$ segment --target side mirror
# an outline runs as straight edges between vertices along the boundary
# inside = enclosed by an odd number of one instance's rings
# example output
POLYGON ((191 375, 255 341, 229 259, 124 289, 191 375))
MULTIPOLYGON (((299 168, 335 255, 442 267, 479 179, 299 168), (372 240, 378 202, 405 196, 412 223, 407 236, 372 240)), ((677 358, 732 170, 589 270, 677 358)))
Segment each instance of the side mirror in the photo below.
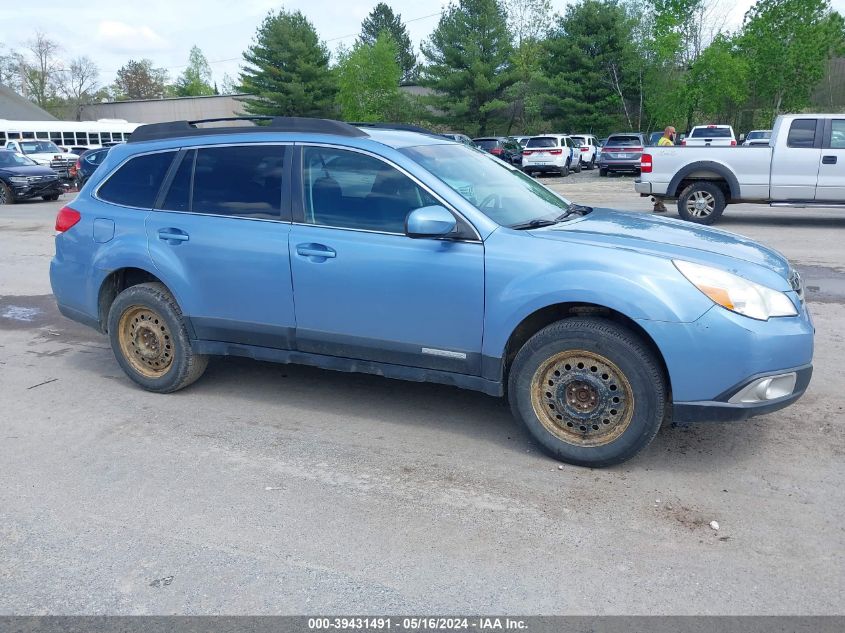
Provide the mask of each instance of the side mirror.
POLYGON ((454 231, 457 225, 455 217, 446 208, 437 205, 418 208, 412 211, 407 215, 405 230, 407 236, 414 238, 429 238, 442 237, 454 231))

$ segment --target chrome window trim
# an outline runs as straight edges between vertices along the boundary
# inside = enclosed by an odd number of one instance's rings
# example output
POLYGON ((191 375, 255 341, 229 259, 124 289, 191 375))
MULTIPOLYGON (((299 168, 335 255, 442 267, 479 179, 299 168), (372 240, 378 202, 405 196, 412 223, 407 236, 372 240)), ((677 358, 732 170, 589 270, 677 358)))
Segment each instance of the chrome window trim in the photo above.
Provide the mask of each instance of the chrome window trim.
MULTIPOLYGON (((405 169, 391 160, 374 152, 364 149, 337 144, 305 141, 307 142, 295 142, 296 145, 303 147, 323 147, 360 153, 381 161, 396 169, 407 177, 437 200, 448 210, 463 220, 472 230, 475 235, 475 239, 461 238, 453 238, 453 241, 472 242, 483 242, 478 230, 468 218, 427 185, 405 169)), ((378 231, 348 227, 318 224, 303 222, 293 222, 294 225, 298 225, 346 230, 387 235, 399 235, 407 238, 405 232, 378 231)), ((304 172, 301 164, 299 168, 300 181, 304 172)), ((304 181, 299 184, 304 187, 304 181)), ((436 238, 440 239, 451 239, 449 238, 436 238)))

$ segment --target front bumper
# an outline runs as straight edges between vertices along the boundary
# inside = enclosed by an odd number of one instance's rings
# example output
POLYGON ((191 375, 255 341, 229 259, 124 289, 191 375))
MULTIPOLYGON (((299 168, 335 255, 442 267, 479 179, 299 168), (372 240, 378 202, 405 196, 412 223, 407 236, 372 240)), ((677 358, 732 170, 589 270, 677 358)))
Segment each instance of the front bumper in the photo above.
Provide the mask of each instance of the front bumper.
POLYGON ((686 402, 674 403, 672 413, 672 421, 680 424, 710 421, 718 422, 741 421, 751 417, 770 413, 789 406, 800 398, 808 387, 812 374, 812 364, 800 367, 751 377, 710 401, 686 402), (783 374, 796 373, 795 385, 790 393, 778 398, 756 402, 729 402, 734 396, 753 384, 767 377, 785 375, 783 374))
POLYGON ((23 185, 12 185, 13 194, 16 200, 24 200, 37 197, 55 195, 64 193, 65 189, 59 180, 54 180, 50 181, 23 185))

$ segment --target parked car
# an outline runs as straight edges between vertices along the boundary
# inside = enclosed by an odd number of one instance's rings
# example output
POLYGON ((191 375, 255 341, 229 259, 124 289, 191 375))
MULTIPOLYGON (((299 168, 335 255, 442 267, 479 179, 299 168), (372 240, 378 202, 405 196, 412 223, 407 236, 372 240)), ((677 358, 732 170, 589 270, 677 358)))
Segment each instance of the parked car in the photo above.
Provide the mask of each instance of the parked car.
POLYGON ((69 169, 76 161, 79 156, 71 152, 63 152, 53 141, 30 139, 8 141, 5 146, 6 150, 12 151, 29 158, 38 164, 49 167, 62 179, 69 180, 69 169))
POLYGON ((432 134, 355 127, 335 121, 277 118, 265 126, 198 129, 187 122, 142 125, 126 145, 113 148, 73 202, 59 211, 50 279, 60 312, 107 334, 117 361, 130 379, 148 391, 167 393, 187 387, 201 376, 211 355, 233 355, 411 380, 438 382, 502 397, 507 392, 511 409, 544 448, 560 460, 601 467, 626 460, 648 445, 669 415, 681 423, 702 419, 736 420, 786 407, 805 392, 812 371, 813 329, 798 276, 783 255, 743 237, 662 218, 587 207, 567 201, 507 163, 432 134))
POLYGON ((656 146, 664 134, 664 131, 654 131, 649 134, 648 139, 648 146, 656 146))
POLYGON ((520 164, 522 159, 521 153, 522 149, 515 139, 508 137, 484 137, 473 139, 473 142, 483 150, 510 164, 520 164))
POLYGON ((746 136, 742 144, 744 146, 768 146, 772 134, 772 130, 751 130, 746 136))
MULTIPOLYGON (((566 177, 573 168, 574 144, 566 135, 550 134, 530 138, 522 152, 522 170, 529 175, 536 175, 554 172, 566 177)), ((580 163, 577 168, 580 172, 580 163)))
POLYGON ((845 115, 800 114, 779 116, 773 130, 769 150, 759 149, 752 151, 741 148, 655 148, 642 157, 642 178, 635 183, 635 190, 645 196, 677 200, 678 212, 683 219, 700 224, 711 224, 719 218, 728 203, 750 202, 767 203, 776 207, 845 207, 845 177, 841 168, 845 162, 845 115))
POLYGON ((732 127, 728 125, 704 125, 693 127, 689 134, 681 141, 681 145, 689 147, 714 146, 737 146, 736 137, 732 127))
POLYGON ((0 150, 0 205, 7 204, 12 204, 18 201, 40 197, 45 200, 57 200, 64 190, 58 178, 51 168, 39 165, 32 160, 15 152, 7 150, 0 150))
POLYGON ((597 138, 593 135, 587 134, 575 134, 570 137, 579 144, 580 158, 580 162, 582 166, 588 169, 594 169, 596 165, 598 158, 599 143, 597 138))
POLYGON ((644 135, 636 133, 621 133, 611 134, 603 145, 599 160, 599 176, 606 176, 610 173, 623 172, 640 174, 640 161, 645 145, 644 135))
POLYGON ((524 148, 529 140, 530 140, 531 136, 515 136, 517 137, 513 137, 522 148, 524 148))
POLYGON ((448 132, 442 135, 450 139, 464 144, 470 146, 475 147, 475 144, 470 137, 466 135, 461 133, 448 132))
POLYGON ((100 148, 98 149, 88 150, 82 154, 74 165, 70 170, 70 174, 74 184, 77 188, 81 188, 103 161, 111 148, 100 148))

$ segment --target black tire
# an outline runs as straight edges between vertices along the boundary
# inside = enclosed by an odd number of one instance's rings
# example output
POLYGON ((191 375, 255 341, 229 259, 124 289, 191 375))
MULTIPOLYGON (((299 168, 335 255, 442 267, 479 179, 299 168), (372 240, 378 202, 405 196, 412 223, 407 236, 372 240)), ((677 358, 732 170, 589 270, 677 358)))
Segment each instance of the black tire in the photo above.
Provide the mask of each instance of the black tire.
POLYGON ((595 156, 593 156, 588 166, 589 171, 590 170, 594 170, 596 167, 595 156))
POLYGON ((677 206, 679 215, 684 220, 698 224, 707 225, 713 224, 723 213, 726 205, 725 195, 722 189, 714 183, 706 181, 699 181, 691 184, 684 189, 678 199, 677 206))
POLYGON ((0 181, 0 205, 9 204, 15 204, 16 200, 11 188, 7 186, 4 182, 0 181))
POLYGON ((580 159, 579 157, 577 164, 575 168, 573 169, 574 173, 581 173, 582 169, 582 164, 580 159))
POLYGON ((570 164, 568 160, 567 161, 561 170, 561 177, 566 177, 569 175, 570 171, 570 164))
POLYGON ((108 318, 108 332, 111 345, 117 361, 128 377, 145 389, 159 393, 171 393, 190 385, 200 377, 207 367, 208 357, 193 352, 180 308, 172 295, 162 283, 152 282, 129 287, 118 295, 110 307, 108 318))
POLYGON ((661 365, 651 350, 632 332, 610 320, 578 317, 555 322, 535 334, 518 352, 511 368, 508 383, 508 395, 513 415, 523 421, 534 438, 549 454, 562 461, 580 466, 599 467, 621 463, 633 457, 653 440, 662 424, 666 408, 667 388, 661 365), (576 407, 592 407, 580 411, 576 407))
POLYGON ((601 168, 600 166, 599 171, 599 176, 602 177, 607 177, 608 173, 607 169, 605 168, 601 168))
POLYGON ((53 195, 43 196, 42 195, 42 199, 45 201, 54 201, 58 200, 60 194, 51 194, 53 195))

